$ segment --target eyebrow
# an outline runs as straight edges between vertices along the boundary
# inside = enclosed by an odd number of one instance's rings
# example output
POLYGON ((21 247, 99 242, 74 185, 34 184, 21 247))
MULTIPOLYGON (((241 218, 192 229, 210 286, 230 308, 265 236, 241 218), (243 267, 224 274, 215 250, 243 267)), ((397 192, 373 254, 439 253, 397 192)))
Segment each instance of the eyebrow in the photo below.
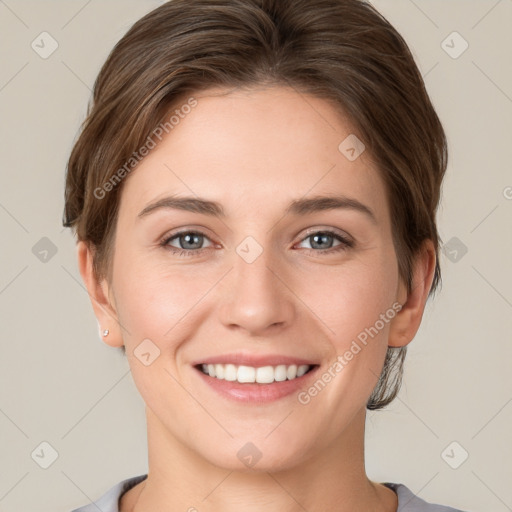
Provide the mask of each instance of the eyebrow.
MULTIPOLYGON (((321 211, 337 209, 353 210, 364 214, 375 224, 377 224, 377 219, 373 211, 367 206, 356 199, 343 196, 316 196, 308 199, 303 198, 292 201, 285 210, 285 214, 300 216, 321 211)), ((225 218, 226 216, 223 206, 216 202, 197 197, 185 197, 169 196, 158 200, 148 205, 138 214, 138 218, 142 218, 157 210, 164 209, 175 209, 197 213, 220 218, 225 218)))

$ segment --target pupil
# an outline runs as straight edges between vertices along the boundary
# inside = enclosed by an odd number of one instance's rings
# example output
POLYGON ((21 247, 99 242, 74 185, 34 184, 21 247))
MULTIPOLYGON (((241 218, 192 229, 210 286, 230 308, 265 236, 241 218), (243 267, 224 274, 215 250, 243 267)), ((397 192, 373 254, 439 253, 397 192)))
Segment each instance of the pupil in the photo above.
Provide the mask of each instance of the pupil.
MULTIPOLYGON (((319 244, 318 240, 325 242, 327 237, 328 239, 331 235, 324 233, 322 233, 320 234, 313 235, 313 239, 314 241, 312 245, 314 248, 315 246, 315 245, 319 244)), ((321 249, 326 247, 319 247, 321 249)))
MULTIPOLYGON (((181 237, 185 240, 185 244, 181 244, 184 245, 190 244, 194 245, 194 241, 193 241, 195 238, 195 245, 201 245, 199 244, 201 243, 196 240, 200 240, 201 235, 195 234, 186 234, 181 237)), ((183 247, 186 248, 200 248, 198 247, 183 247)))

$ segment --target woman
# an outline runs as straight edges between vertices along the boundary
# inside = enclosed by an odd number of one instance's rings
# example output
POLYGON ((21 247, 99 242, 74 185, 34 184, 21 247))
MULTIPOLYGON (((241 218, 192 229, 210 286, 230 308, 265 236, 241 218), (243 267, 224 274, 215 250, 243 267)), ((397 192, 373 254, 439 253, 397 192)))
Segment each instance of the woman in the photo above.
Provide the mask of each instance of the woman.
POLYGON ((406 347, 419 329, 426 301, 440 283, 436 213, 447 157, 445 136, 408 47, 399 34, 370 4, 357 0, 171 0, 138 21, 112 50, 95 83, 93 102, 68 164, 64 224, 77 232, 79 266, 106 344, 125 350, 136 386, 146 404, 149 473, 122 481, 96 502, 74 512, 93 510, 131 512, 154 510, 243 511, 454 511, 416 498, 404 484, 371 482, 364 468, 364 431, 366 411, 388 405, 398 393, 406 347))

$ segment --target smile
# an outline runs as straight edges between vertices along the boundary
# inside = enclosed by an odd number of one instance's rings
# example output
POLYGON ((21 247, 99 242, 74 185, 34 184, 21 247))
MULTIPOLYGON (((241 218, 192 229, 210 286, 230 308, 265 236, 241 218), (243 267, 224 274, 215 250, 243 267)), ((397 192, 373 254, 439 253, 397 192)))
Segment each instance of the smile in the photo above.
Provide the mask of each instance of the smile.
POLYGON ((294 365, 283 365, 255 367, 242 365, 226 364, 203 364, 198 367, 205 375, 221 380, 243 383, 271 384, 274 382, 282 382, 288 380, 294 380, 301 377, 310 371, 314 365, 294 365))

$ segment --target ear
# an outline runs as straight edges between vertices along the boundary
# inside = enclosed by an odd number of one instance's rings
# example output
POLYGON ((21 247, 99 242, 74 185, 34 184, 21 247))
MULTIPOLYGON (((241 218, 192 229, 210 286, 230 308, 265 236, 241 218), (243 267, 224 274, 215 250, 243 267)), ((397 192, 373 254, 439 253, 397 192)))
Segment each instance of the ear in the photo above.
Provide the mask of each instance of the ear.
POLYGON ((111 289, 106 279, 98 280, 93 267, 93 260, 94 250, 86 242, 80 241, 77 244, 77 249, 78 265, 80 273, 88 292, 94 312, 99 324, 100 338, 108 345, 114 347, 119 347, 123 346, 123 341, 114 301, 110 296, 111 289), (103 336, 103 332, 107 328, 109 332, 107 336, 103 336))
POLYGON ((401 282, 399 286, 399 290, 397 299, 399 303, 403 305, 402 308, 391 322, 388 342, 388 346, 393 347, 401 347, 406 345, 412 341, 419 328, 430 289, 434 278, 436 261, 436 254, 432 240, 428 239, 423 242, 422 247, 418 253, 414 262, 412 290, 408 293, 405 283, 401 282))

